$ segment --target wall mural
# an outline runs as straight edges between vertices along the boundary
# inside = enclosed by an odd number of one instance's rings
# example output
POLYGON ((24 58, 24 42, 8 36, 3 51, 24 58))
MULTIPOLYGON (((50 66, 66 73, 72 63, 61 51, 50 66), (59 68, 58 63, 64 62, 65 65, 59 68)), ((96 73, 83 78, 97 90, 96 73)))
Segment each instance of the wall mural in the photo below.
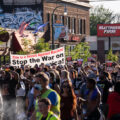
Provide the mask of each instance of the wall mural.
POLYGON ((0 10, 0 26, 4 28, 19 29, 20 26, 23 21, 26 22, 30 20, 31 20, 31 23, 34 22, 38 23, 32 26, 28 26, 27 29, 34 29, 41 24, 43 24, 42 15, 42 10, 38 10, 37 12, 34 10, 30 8, 25 7, 23 8, 16 8, 14 13, 4 13, 1 7, 0 10))

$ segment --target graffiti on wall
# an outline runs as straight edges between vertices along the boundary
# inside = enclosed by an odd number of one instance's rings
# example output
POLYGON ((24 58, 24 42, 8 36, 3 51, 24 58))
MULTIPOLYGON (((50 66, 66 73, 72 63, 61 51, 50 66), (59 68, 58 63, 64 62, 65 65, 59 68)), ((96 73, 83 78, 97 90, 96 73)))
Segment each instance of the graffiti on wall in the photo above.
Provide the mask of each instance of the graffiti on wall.
POLYGON ((39 10, 36 12, 37 11, 30 9, 32 8, 18 8, 16 9, 15 9, 14 13, 4 13, 2 9, 0 9, 1 13, 0 11, 0 26, 4 28, 19 29, 20 26, 23 21, 26 22, 32 19, 31 23, 34 22, 38 23, 33 26, 28 26, 27 29, 35 29, 38 25, 43 24, 42 16, 42 12, 43 11, 39 10))

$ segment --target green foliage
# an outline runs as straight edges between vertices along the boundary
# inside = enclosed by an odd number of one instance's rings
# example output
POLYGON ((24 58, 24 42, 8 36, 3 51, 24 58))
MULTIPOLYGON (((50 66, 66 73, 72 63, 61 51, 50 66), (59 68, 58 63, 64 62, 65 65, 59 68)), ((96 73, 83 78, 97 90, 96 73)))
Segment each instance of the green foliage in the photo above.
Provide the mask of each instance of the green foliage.
POLYGON ((65 49, 65 55, 66 57, 71 55, 70 52, 70 46, 68 44, 65 49))
POLYGON ((1 27, 0 28, 0 35, 5 33, 9 33, 1 27))
POLYGON ((79 59, 83 59, 83 63, 87 62, 88 57, 92 56, 91 55, 90 51, 90 47, 89 47, 87 42, 82 42, 77 45, 76 46, 72 51, 71 53, 72 57, 72 59, 76 60, 79 59))
POLYGON ((7 33, 7 31, 3 30, 1 30, 0 33, 0 35, 7 33))
POLYGON ((21 55, 25 55, 30 54, 26 51, 24 51, 21 50, 15 54, 21 55))
POLYGON ((90 34, 93 35, 97 35, 97 24, 108 24, 114 22, 115 18, 115 16, 112 11, 109 10, 111 9, 107 9, 103 7, 103 4, 102 6, 98 6, 92 9, 91 8, 90 21, 90 34))
POLYGON ((1 56, 1 64, 4 64, 4 57, 5 57, 6 64, 7 62, 8 64, 10 60, 10 56, 8 55, 5 56, 1 56))
POLYGON ((31 47, 31 40, 29 39, 24 38, 23 40, 22 38, 22 44, 24 45, 24 49, 27 51, 29 47, 30 45, 31 47))
POLYGON ((112 53, 112 49, 110 49, 108 54, 107 57, 108 60, 113 62, 117 62, 118 60, 118 56, 112 53))
POLYGON ((46 40, 44 38, 40 38, 35 46, 34 45, 35 53, 43 52, 47 51, 51 50, 50 49, 49 43, 45 43, 44 41, 46 40))

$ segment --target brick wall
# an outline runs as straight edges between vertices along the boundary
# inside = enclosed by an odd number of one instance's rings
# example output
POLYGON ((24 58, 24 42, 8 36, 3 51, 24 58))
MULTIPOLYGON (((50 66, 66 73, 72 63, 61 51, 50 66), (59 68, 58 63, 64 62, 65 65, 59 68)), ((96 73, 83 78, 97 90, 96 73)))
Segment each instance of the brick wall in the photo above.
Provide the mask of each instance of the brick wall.
MULTIPOLYGON (((67 17, 70 17, 71 20, 69 21, 71 21, 70 28, 72 28, 72 18, 75 18, 76 20, 76 32, 77 36, 79 34, 78 31, 79 31, 78 28, 78 20, 81 19, 82 19, 86 21, 86 25, 85 30, 86 28, 86 34, 79 35, 81 39, 87 35, 91 34, 90 33, 89 17, 89 9, 84 7, 71 4, 66 3, 65 6, 66 4, 68 15, 67 13, 67 17)), ((44 22, 48 21, 47 20, 47 13, 51 14, 50 15, 49 20, 50 18, 50 23, 51 23, 51 19, 53 18, 51 18, 53 10, 58 6, 59 6, 59 4, 53 3, 44 3, 44 9, 43 7, 44 11, 43 9, 44 13, 43 14, 44 18, 44 22)), ((64 6, 65 5, 61 3, 60 5, 62 5, 63 7, 57 8, 54 14, 58 15, 57 16, 58 19, 59 17, 60 16, 64 14, 64 6)), ((52 32, 50 34, 50 38, 52 41, 52 32)), ((64 18, 65 24, 66 22, 65 18, 66 18, 65 16, 64 18)), ((51 29, 50 27, 50 31, 52 31, 52 27, 51 29)), ((51 24, 49 25, 51 26, 51 24)))

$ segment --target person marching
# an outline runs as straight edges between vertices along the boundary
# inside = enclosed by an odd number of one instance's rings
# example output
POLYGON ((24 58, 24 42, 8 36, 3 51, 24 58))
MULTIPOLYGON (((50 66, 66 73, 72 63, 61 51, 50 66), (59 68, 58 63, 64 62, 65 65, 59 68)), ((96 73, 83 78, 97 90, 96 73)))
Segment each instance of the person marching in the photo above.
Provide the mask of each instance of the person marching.
POLYGON ((39 111, 37 112, 35 111, 32 116, 30 120, 60 120, 60 118, 51 111, 50 112, 51 104, 51 103, 49 99, 47 98, 43 98, 45 99, 39 99, 38 102, 39 111))

